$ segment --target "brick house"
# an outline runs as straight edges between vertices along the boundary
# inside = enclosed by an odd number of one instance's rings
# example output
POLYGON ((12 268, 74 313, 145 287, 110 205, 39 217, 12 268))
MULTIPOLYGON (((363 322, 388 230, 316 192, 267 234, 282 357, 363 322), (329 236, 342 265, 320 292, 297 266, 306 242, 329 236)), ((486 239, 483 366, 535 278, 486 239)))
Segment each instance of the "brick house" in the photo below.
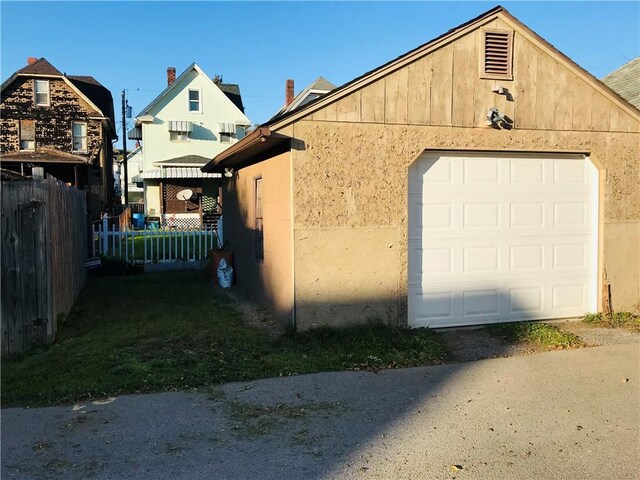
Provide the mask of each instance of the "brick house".
POLYGON ((33 167, 44 167, 44 172, 88 192, 88 215, 94 219, 99 217, 101 211, 111 210, 114 198, 113 173, 111 167, 113 148, 112 142, 116 139, 113 102, 110 91, 91 76, 72 76, 61 73, 44 58, 28 58, 28 65, 14 73, 1 85, 0 124, 0 162, 3 170, 16 172, 29 176, 33 167))

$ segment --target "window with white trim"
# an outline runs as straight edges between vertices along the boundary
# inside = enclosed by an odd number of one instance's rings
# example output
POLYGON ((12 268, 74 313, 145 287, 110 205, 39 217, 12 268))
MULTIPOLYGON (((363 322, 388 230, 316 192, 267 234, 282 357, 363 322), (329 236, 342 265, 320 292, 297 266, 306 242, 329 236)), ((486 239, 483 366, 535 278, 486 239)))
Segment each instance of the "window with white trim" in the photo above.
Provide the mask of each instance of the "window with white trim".
POLYGON ((189 132, 185 131, 171 131, 170 134, 170 141, 189 141, 190 139, 189 132))
POLYGON ((200 90, 195 90, 189 89, 188 93, 189 97, 189 112, 201 112, 201 107, 200 90))
POLYGON ((40 106, 50 106, 50 89, 49 80, 34 80, 34 101, 35 105, 40 106))
POLYGON ((72 122, 72 151, 85 152, 87 151, 87 124, 83 122, 72 122))
POLYGON ((20 120, 19 124, 20 132, 20 150, 35 150, 35 120, 20 120))
POLYGON ((223 143, 231 143, 235 137, 235 134, 231 133, 227 133, 221 132, 220 135, 220 142, 223 143))

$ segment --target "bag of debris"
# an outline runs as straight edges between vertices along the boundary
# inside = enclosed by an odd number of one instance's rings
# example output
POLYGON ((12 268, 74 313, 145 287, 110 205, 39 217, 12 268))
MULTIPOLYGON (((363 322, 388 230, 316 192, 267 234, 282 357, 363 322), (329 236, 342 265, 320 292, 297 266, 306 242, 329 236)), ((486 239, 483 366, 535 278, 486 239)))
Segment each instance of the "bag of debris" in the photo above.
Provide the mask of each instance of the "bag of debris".
POLYGON ((231 265, 223 258, 219 262, 217 270, 217 274, 219 285, 223 288, 228 288, 231 286, 233 278, 233 269, 231 265))

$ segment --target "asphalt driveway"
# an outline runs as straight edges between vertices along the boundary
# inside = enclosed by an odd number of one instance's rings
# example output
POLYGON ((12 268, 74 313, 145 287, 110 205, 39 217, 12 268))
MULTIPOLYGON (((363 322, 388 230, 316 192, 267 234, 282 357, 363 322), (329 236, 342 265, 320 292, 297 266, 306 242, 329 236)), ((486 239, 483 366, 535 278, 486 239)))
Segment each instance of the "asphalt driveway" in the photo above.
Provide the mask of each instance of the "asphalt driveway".
POLYGON ((638 447, 640 416, 640 344, 634 343, 429 367, 383 371, 379 374, 364 372, 327 373, 230 384, 208 392, 185 392, 125 396, 93 403, 34 409, 6 409, 2 411, 2 479, 327 479, 376 478, 383 479, 592 478, 625 479, 640 478, 638 447))

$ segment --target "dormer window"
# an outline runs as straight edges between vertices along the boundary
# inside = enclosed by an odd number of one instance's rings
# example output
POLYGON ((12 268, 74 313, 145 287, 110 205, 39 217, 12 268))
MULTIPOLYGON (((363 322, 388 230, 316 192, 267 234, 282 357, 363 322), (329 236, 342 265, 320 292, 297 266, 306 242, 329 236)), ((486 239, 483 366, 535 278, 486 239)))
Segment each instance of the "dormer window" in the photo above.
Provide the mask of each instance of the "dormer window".
POLYGON ((201 112, 201 107, 200 90, 194 90, 190 89, 188 92, 189 98, 189 112, 201 112))
POLYGON ((34 85, 34 97, 35 105, 40 106, 50 106, 50 97, 49 80, 35 80, 34 85))

